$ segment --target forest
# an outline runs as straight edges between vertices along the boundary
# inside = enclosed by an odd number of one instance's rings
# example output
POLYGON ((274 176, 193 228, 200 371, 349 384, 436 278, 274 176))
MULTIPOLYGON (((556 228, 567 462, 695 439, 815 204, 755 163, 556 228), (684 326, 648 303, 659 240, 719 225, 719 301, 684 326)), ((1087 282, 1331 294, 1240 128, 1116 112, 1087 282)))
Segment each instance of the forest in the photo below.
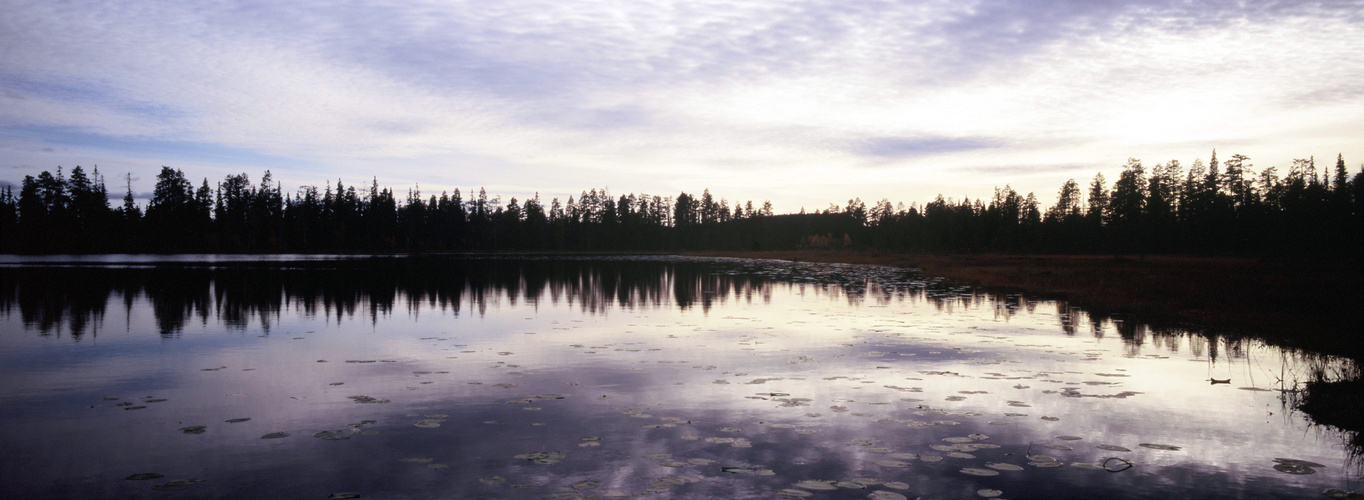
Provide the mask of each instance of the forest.
POLYGON ((368 186, 345 185, 339 180, 286 192, 267 169, 256 184, 244 173, 195 186, 181 170, 162 166, 146 208, 134 202, 129 175, 122 203, 113 207, 105 177, 81 167, 26 176, 16 195, 11 186, 0 193, 0 253, 225 253, 334 252, 345 253, 555 251, 590 252, 831 249, 940 253, 1181 254, 1313 258, 1358 258, 1364 245, 1364 170, 1351 176, 1341 155, 1332 167, 1318 169, 1314 158, 1297 159, 1282 177, 1275 166, 1255 171, 1247 156, 1235 155, 1219 163, 1215 149, 1208 162, 1196 158, 1186 170, 1177 159, 1148 168, 1138 159, 1129 159, 1111 186, 1101 172, 1083 186, 1072 179, 1064 183, 1046 209, 1033 192, 1022 196, 1009 186, 995 189, 992 198, 942 198, 907 206, 884 199, 868 205, 858 198, 811 213, 774 214, 770 203, 731 203, 704 190, 699 196, 683 192, 671 197, 632 193, 615 197, 606 189, 590 189, 565 201, 490 197, 482 188, 466 197, 458 190, 428 195, 413 187, 402 198, 373 178, 368 186))

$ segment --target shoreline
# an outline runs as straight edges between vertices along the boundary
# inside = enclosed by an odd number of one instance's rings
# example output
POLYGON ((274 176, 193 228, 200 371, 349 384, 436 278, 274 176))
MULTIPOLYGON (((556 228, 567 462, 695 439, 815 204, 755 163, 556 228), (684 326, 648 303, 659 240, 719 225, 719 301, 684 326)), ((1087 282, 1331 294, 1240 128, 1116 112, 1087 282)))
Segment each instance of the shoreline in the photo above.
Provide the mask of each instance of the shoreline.
POLYGON ((1130 315, 1153 325, 1178 327, 1235 337, 1251 336, 1276 345, 1348 357, 1357 361, 1364 359, 1364 268, 1360 262, 1297 262, 1235 257, 1067 255, 960 254, 956 255, 896 254, 861 251, 797 251, 721 251, 683 252, 679 255, 770 259, 811 262, 887 265, 920 269, 927 275, 944 277, 988 289, 1018 291, 1050 299, 1066 300, 1078 306, 1107 314, 1130 315))

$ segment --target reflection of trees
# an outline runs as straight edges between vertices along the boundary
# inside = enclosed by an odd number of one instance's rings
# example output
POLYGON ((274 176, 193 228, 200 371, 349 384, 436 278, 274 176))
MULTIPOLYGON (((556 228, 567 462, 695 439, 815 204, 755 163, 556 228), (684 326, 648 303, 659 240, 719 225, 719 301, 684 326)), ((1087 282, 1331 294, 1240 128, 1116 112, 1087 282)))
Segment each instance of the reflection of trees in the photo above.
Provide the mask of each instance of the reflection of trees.
MULTIPOLYGON (((282 316, 322 317, 339 322, 360 317, 372 322, 400 310, 414 315, 426 309, 480 315, 503 304, 537 307, 545 299, 555 306, 566 304, 587 314, 604 314, 612 310, 673 308, 707 311, 728 301, 770 300, 775 286, 795 287, 801 295, 808 293, 853 304, 893 305, 898 301, 925 301, 943 311, 970 310, 992 311, 996 319, 1008 320, 1022 312, 1034 313, 1037 301, 1018 294, 978 289, 922 277, 904 269, 764 261, 627 258, 536 258, 414 256, 323 261, 267 262, 232 262, 212 264, 169 263, 137 267, 93 267, 69 266, 0 268, 0 314, 10 316, 17 310, 26 328, 47 335, 69 333, 74 340, 98 329, 111 302, 131 312, 145 301, 153 314, 159 334, 174 336, 189 322, 216 320, 229 329, 245 329, 257 324, 266 334, 282 316)), ((1133 357, 1146 350, 1177 352, 1186 342, 1195 357, 1243 359, 1247 344, 1243 339, 1206 334, 1168 325, 1152 325, 1085 309, 1064 301, 1055 301, 1059 329, 1069 336, 1086 334, 1100 339, 1115 330, 1133 357)))

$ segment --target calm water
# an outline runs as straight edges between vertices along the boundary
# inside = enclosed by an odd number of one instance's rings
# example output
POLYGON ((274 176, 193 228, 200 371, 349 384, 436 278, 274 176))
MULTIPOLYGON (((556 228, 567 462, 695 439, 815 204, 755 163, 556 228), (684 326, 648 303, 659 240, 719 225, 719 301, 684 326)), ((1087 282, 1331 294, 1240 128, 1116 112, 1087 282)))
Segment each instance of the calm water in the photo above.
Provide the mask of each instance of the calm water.
POLYGON ((1099 318, 1060 303, 954 288, 901 269, 716 259, 642 258, 520 259, 490 258, 102 258, 91 261, 52 261, 0 266, 0 485, 6 498, 323 498, 346 491, 367 498, 565 498, 651 495, 668 498, 1193 498, 1321 498, 1325 488, 1361 489, 1341 434, 1313 425, 1285 406, 1286 393, 1316 370, 1352 370, 1345 361, 1283 352, 1254 342, 1230 342, 1147 328, 1133 319, 1099 318))

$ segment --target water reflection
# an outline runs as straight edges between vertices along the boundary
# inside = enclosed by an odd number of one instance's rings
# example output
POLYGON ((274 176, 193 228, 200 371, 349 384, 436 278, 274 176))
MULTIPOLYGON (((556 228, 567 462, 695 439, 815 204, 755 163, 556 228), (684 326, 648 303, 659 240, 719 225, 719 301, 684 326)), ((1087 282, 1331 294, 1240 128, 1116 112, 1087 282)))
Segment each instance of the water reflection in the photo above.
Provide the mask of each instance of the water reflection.
POLYGON ((376 257, 339 260, 287 260, 207 259, 198 261, 175 255, 164 261, 51 263, 45 260, 0 266, 0 311, 9 316, 16 309, 26 326, 45 335, 67 335, 76 340, 93 331, 113 301, 130 310, 138 299, 151 303, 161 335, 174 335, 188 322, 215 319, 234 329, 257 323, 266 330, 283 313, 342 319, 365 318, 373 322, 400 309, 408 313, 426 309, 482 315, 501 304, 567 303, 588 314, 604 314, 612 310, 672 307, 706 311, 732 300, 747 303, 770 300, 773 285, 795 285, 796 291, 845 300, 850 305, 885 305, 905 300, 925 302, 942 311, 991 308, 996 318, 1008 319, 1022 312, 1033 313, 1040 303, 1054 304, 1060 330, 1067 335, 1087 334, 1100 339, 1114 330, 1137 355, 1147 343, 1177 352, 1187 331, 1176 328, 1159 328, 1086 311, 1062 301, 1040 301, 1017 294, 988 292, 928 279, 912 271, 885 267, 721 259, 649 258, 566 258, 542 259, 409 257, 376 257))
POLYGON ((0 473, 29 496, 147 496, 151 486, 123 478, 142 472, 211 480, 189 486, 205 496, 325 497, 328 492, 359 490, 370 496, 527 497, 656 493, 682 497, 767 497, 792 488, 823 498, 865 498, 872 490, 905 495, 971 497, 993 488, 1010 498, 1116 497, 1251 498, 1317 494, 1325 487, 1356 489, 1336 438, 1303 439, 1312 427, 1279 403, 1313 373, 1356 369, 1349 361, 1281 351, 1253 341, 1195 335, 1014 294, 984 293, 892 268, 731 260, 656 258, 509 259, 490 258, 379 258, 261 262, 241 260, 0 267, 0 435, 14 453, 35 457, 32 466, 0 465, 0 473), (1299 459, 1324 465, 1312 475, 1293 476, 1274 470, 1275 458, 1299 459), (1116 456, 1136 464, 1129 472, 1103 473, 1102 462, 1116 456), (822 491, 807 480, 829 480, 835 491, 822 491), (967 450, 953 446, 973 443, 998 447, 967 450))

